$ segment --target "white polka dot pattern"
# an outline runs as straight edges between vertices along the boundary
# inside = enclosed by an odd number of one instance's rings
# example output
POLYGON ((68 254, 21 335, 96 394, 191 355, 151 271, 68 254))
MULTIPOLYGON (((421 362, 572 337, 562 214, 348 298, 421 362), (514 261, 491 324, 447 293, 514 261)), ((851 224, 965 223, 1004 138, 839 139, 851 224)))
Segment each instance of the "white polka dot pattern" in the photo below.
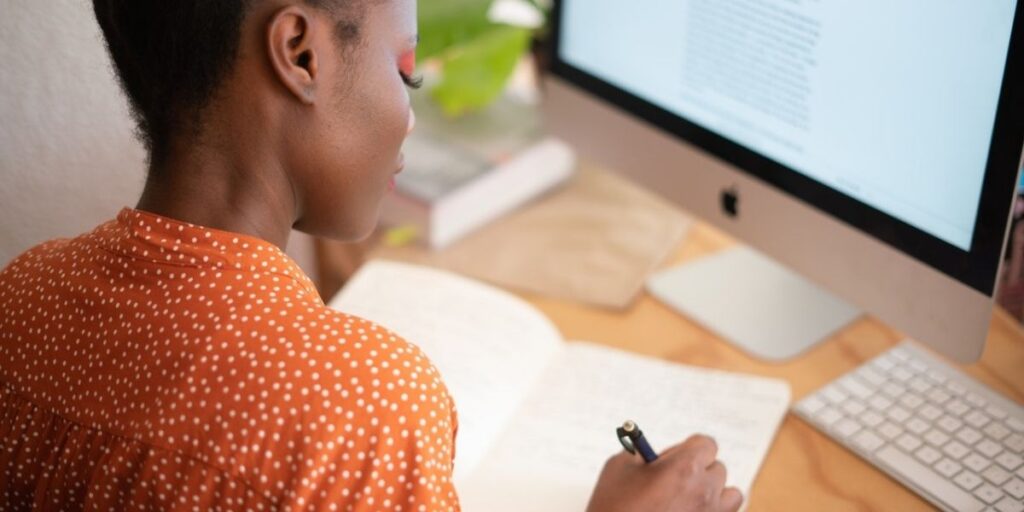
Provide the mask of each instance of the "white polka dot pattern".
POLYGON ((332 311, 324 305, 308 278, 277 247, 258 239, 200 227, 125 208, 114 220, 79 238, 44 243, 19 257, 0 273, 0 510, 334 510, 443 511, 460 509, 451 479, 457 421, 454 405, 438 373, 419 349, 371 322, 332 311))

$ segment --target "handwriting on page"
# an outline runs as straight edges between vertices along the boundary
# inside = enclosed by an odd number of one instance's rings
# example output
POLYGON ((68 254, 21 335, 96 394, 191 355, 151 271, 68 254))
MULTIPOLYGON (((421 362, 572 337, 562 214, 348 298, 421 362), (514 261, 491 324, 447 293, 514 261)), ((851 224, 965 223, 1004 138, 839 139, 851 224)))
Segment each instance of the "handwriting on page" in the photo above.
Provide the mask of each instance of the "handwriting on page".
MULTIPOLYGON (((620 449, 613 430, 626 419, 636 420, 658 452, 694 433, 712 434, 720 446, 719 457, 729 469, 729 484, 748 492, 789 401, 788 387, 782 382, 675 365, 587 344, 572 344, 550 367, 464 491, 469 506, 487 501, 489 510, 495 510, 498 482, 515 478, 542 495, 560 495, 584 502, 562 505, 581 510, 605 460, 620 449)), ((533 501, 534 497, 508 497, 517 508, 540 511, 550 509, 533 501)))

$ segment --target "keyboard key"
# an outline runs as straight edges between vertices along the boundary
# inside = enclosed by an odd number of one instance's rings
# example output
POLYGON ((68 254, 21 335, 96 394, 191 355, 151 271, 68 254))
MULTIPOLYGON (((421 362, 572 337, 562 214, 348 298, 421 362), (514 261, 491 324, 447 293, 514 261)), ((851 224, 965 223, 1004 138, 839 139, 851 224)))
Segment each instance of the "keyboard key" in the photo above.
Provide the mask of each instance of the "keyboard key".
POLYGON ((989 505, 993 504, 1000 500, 1004 495, 999 489, 989 484, 986 483, 974 491, 974 495, 989 505))
POLYGON ((1012 497, 1019 500, 1024 500, 1024 480, 1017 478, 1013 478, 1003 486, 1003 490, 1012 497))
POLYGON ((1016 472, 1016 474, 1019 478, 1024 479, 1024 467, 1020 467, 1016 472))
POLYGON ((972 512, 980 512, 983 508, 983 504, 973 497, 954 486, 949 485, 947 480, 913 458, 888 445, 875 455, 881 461, 894 473, 910 481, 925 491, 935 496, 954 510, 972 512))
POLYGON ((994 421, 986 426, 983 431, 988 437, 996 441, 1000 441, 1009 435, 1010 430, 1001 423, 994 421))
POLYGON ((848 399, 848 395, 842 391, 834 385, 833 385, 826 388, 819 394, 825 398, 825 399, 834 404, 840 404, 844 402, 848 399))
POLYGON ((888 382, 881 388, 883 393, 887 396, 893 399, 897 399, 902 396, 906 394, 906 388, 899 384, 894 382, 888 382))
POLYGON ((922 417, 928 421, 934 421, 938 419, 942 414, 942 410, 935 406, 931 404, 927 404, 918 411, 918 415, 922 417))
POLYGON ((880 386, 886 381, 886 377, 869 366, 864 366, 857 372, 860 377, 867 382, 875 386, 880 386))
POLYGON ((881 356, 872 361, 871 365, 886 374, 894 368, 895 364, 892 359, 886 356, 881 356))
POLYGON ((865 399, 873 395, 873 391, 860 382, 857 378, 851 375, 840 380, 839 383, 847 393, 862 399, 865 399))
POLYGON ((855 436, 853 443, 867 452, 872 453, 883 445, 886 442, 881 438, 869 430, 863 430, 855 436))
POLYGON ((806 414, 812 416, 821 409, 827 405, 826 403, 819 395, 815 394, 801 401, 797 406, 797 408, 806 414))
POLYGON ((960 460, 969 453, 970 453, 970 449, 966 447, 962 444, 956 441, 952 441, 943 447, 944 452, 955 460, 960 460))
POLYGON ((1010 450, 1019 454, 1024 453, 1024 436, 1017 434, 1012 434, 1007 438, 1003 441, 1005 446, 1010 450))
POLYGON ((944 458, 934 465, 935 470, 949 479, 961 471, 962 467, 960 464, 948 458, 944 458))
POLYGON ((915 409, 922 405, 925 401, 920 396, 915 394, 908 393, 899 398, 899 402, 904 406, 911 410, 915 409))
POLYGON ((896 443, 904 452, 911 453, 916 450, 921 446, 921 439, 914 435, 907 434, 903 434, 896 439, 896 443))
POLYGON ((985 412, 992 417, 1001 420, 1005 419, 1008 415, 1005 410, 997 406, 993 405, 989 405, 989 406, 985 408, 985 412))
POLYGON ((1013 430, 1019 433, 1024 433, 1024 420, 1018 419, 1020 418, 1011 417, 1006 420, 1006 424, 1013 430))
POLYGON ((1009 480, 1012 475, 997 465, 992 465, 982 472, 981 476, 987 480, 998 486, 1003 484, 1009 480))
POLYGON ((995 459, 998 464, 1009 471, 1013 471, 1022 466, 1024 462, 1020 456, 1007 452, 1003 452, 995 459))
POLYGON ((974 489, 984 481, 979 476, 968 470, 960 473, 954 478, 954 482, 964 489, 970 491, 974 489))
POLYGON ((914 376, 911 372, 904 367, 895 367, 890 374, 895 380, 902 382, 907 382, 914 376))
POLYGON ((965 427, 956 433, 956 437, 963 442, 969 446, 972 446, 984 437, 977 431, 969 427, 965 427))
POLYGON ((918 437, 908 434, 904 434, 897 439, 896 443, 900 448, 909 453, 911 453, 915 450, 921 446, 922 442, 918 437))
POLYGON ((881 415, 874 411, 869 410, 858 416, 861 422, 868 427, 872 428, 876 427, 884 421, 884 419, 881 415))
POLYGON ((850 400, 842 404, 841 408, 847 415, 855 417, 858 416, 865 411, 866 407, 859 401, 850 400))
POLYGON ((837 410, 829 406, 818 412, 815 416, 816 421, 825 426, 830 426, 837 421, 842 418, 842 414, 837 410))
POLYGON ((889 409, 892 405, 892 401, 880 395, 877 395, 868 400, 869 406, 879 411, 885 411, 889 409))
POLYGON ((977 410, 972 410, 964 419, 966 422, 976 428, 982 428, 990 422, 990 418, 982 412, 977 410))
POLYGON ((909 354, 901 347, 896 347, 889 352, 888 356, 893 359, 894 363, 902 363, 908 361, 910 358, 909 354))
POLYGON ((894 406, 885 412, 887 417, 897 422, 901 423, 905 421, 910 418, 910 413, 905 409, 899 406, 894 406))
POLYGON ((963 401, 958 399, 954 399, 945 405, 945 409, 950 413, 956 416, 961 417, 970 411, 971 409, 969 405, 963 401))
POLYGON ((941 405, 947 402, 951 397, 951 396, 942 389, 937 387, 930 390, 926 395, 929 400, 937 405, 941 405))
POLYGON ((899 436, 903 433, 903 429, 900 427, 891 423, 887 422, 877 429, 881 435, 887 439, 891 441, 899 436))
MULTIPOLYGON (((915 457, 922 462, 928 465, 931 465, 938 461, 941 457, 941 453, 930 446, 925 445, 914 453, 915 457)), ((1007 473, 1007 479, 1009 476, 1007 473)))
POLYGON ((941 418, 938 422, 939 427, 946 432, 952 434, 959 430, 963 423, 959 420, 951 416, 946 415, 941 418))
POLYGON ((924 436, 924 440, 930 444, 937 447, 941 447, 945 445, 950 440, 949 436, 936 429, 932 429, 924 436))
POLYGON ((966 401, 975 407, 980 408, 984 408, 987 404, 987 400, 981 396, 973 392, 968 392, 965 396, 966 401))
POLYGON ((1001 452, 1002 452, 1002 446, 989 439, 984 439, 973 448, 987 458, 993 458, 1001 452))
POLYGON ((1014 500, 1008 497, 1004 497, 1002 500, 997 503, 995 507, 996 511, 1001 512, 1020 512, 1024 511, 1024 504, 1014 500))
POLYGON ((948 378, 941 372, 935 369, 930 369, 927 373, 927 377, 933 382, 937 384, 943 384, 947 382, 948 378))
POLYGON ((909 431, 914 433, 920 435, 927 431, 931 428, 929 424, 921 419, 915 417, 906 422, 905 426, 909 431))
POLYGON ((927 365, 924 362, 917 359, 912 359, 907 362, 907 366, 911 369, 916 373, 925 373, 928 369, 927 365))
POLYGON ((844 439, 849 437, 861 429, 860 424, 849 418, 844 418, 834 425, 834 431, 844 439))
POLYGON ((958 382, 954 380, 949 380, 945 386, 948 391, 954 395, 961 396, 966 393, 966 389, 963 385, 958 382))
POLYGON ((918 376, 912 379, 909 383, 909 387, 919 393, 924 393, 932 388, 932 384, 927 380, 924 377, 918 376))
POLYGON ((962 463, 973 471, 979 473, 991 465, 990 460, 976 453, 971 453, 961 461, 962 463))

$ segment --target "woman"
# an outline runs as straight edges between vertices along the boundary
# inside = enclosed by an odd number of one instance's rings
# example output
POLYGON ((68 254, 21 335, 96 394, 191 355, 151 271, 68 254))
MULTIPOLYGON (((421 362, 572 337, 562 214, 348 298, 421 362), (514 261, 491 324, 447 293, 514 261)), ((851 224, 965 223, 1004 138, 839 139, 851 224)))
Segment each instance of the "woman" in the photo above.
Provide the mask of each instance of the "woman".
MULTIPOLYGON (((381 198, 403 165, 399 147, 414 123, 405 86, 414 86, 416 23, 414 0, 224 0, 218 1, 94 0, 94 9, 150 158, 148 181, 137 207, 75 239, 46 242, 15 259, 0 275, 0 500, 6 509, 69 510, 157 509, 162 510, 458 510, 452 479, 456 410, 437 371, 417 348, 377 325, 327 309, 306 276, 282 252, 291 229, 344 240, 359 240, 373 230, 381 198)), ((668 450, 650 466, 624 454, 612 457, 599 478, 590 510, 737 510, 742 499, 735 489, 723 489, 725 474, 712 440, 698 436, 668 450)))

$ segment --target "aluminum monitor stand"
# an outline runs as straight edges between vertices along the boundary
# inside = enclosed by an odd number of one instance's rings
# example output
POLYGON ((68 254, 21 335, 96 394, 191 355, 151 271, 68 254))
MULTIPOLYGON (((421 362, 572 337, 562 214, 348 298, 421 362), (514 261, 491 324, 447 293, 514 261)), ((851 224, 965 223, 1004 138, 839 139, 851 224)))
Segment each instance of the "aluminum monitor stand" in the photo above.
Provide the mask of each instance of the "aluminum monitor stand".
POLYGON ((677 266, 653 275, 647 282, 647 290, 657 298, 752 355, 770 361, 783 361, 799 355, 859 317, 859 310, 753 249, 744 247, 725 250, 700 259, 677 266))

